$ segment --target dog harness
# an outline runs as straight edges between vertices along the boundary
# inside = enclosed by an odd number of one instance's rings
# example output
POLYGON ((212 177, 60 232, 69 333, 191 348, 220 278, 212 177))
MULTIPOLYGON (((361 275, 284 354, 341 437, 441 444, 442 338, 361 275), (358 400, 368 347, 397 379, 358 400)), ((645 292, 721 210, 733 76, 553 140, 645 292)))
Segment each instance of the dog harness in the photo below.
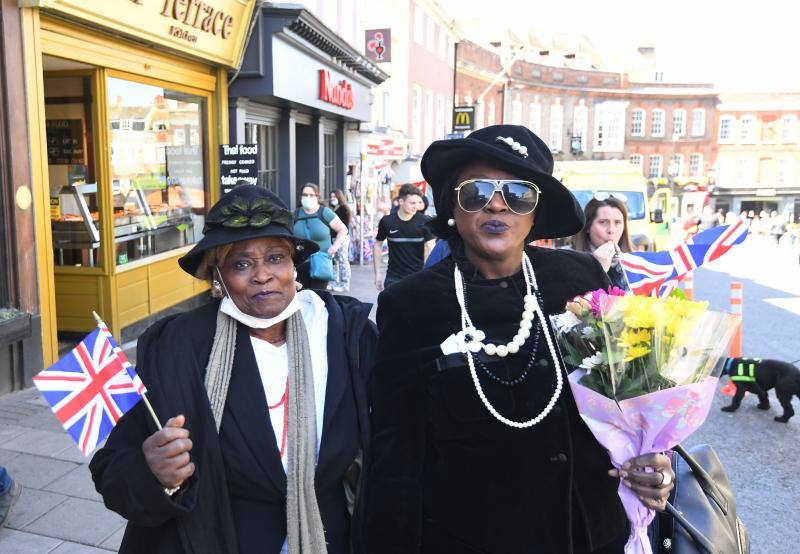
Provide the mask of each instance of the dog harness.
POLYGON ((735 368, 728 368, 730 379, 735 382, 755 382, 755 367, 762 360, 757 358, 753 359, 747 359, 741 358, 735 368))

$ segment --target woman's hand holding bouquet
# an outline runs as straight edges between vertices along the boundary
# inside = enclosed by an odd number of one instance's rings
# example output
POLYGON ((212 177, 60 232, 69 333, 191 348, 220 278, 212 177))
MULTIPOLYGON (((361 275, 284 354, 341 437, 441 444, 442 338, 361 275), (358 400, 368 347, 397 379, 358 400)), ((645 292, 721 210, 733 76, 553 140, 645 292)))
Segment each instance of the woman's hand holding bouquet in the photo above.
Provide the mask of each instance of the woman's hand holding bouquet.
POLYGON ((678 290, 665 299, 624 294, 620 289, 590 292, 567 303, 565 312, 551 318, 564 362, 571 371, 569 382, 581 415, 596 438, 608 450, 616 471, 611 474, 621 478, 619 493, 632 527, 631 536, 625 550, 626 554, 652 552, 645 532, 654 515, 653 508, 663 507, 660 500, 642 497, 640 486, 629 479, 632 471, 636 482, 657 486, 661 476, 656 473, 664 457, 647 457, 672 448, 696 430, 706 419, 721 370, 720 359, 726 349, 736 327, 738 320, 729 314, 710 311, 706 302, 687 301, 678 290), (652 480, 642 476, 642 470, 653 474, 652 480))

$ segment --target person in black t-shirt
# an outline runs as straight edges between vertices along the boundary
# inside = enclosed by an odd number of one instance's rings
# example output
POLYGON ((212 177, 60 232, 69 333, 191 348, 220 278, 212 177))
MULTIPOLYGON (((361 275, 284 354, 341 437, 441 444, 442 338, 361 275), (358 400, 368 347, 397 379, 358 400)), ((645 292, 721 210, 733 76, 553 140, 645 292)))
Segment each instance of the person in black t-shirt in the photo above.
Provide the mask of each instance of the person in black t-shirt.
POLYGON ((383 217, 379 222, 376 239, 373 249, 373 260, 376 288, 380 291, 397 281, 422 269, 424 261, 435 243, 435 237, 425 224, 428 220, 419 210, 423 204, 422 193, 413 185, 403 185, 398 195, 398 212, 383 217), (381 277, 381 253, 384 240, 388 240, 389 250, 389 262, 385 282, 381 277))

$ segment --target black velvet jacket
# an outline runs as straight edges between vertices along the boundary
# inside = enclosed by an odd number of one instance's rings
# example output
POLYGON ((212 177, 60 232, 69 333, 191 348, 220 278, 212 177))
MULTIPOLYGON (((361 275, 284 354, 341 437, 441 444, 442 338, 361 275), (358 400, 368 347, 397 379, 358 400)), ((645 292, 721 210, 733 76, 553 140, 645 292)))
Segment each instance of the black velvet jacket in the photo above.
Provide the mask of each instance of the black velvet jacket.
MULTIPOLYGON (((272 430, 265 397, 247 328, 237 323, 237 342, 227 399, 219 434, 216 430, 203 383, 205 370, 214 338, 218 301, 192 311, 159 321, 140 338, 137 351, 137 368, 148 390, 148 397, 162 420, 184 413, 193 444, 191 455, 196 467, 195 474, 175 497, 168 498, 145 461, 141 447, 144 439, 156 430, 141 401, 118 422, 104 447, 95 454, 89 466, 98 492, 102 495, 106 506, 128 520, 120 553, 279 554, 286 535, 286 477, 272 430)), ((328 312, 328 373, 321 444, 315 476, 315 487, 330 554, 350 554, 351 519, 347 510, 343 481, 359 449, 365 447, 368 438, 367 373, 370 367, 377 338, 374 324, 367 319, 371 306, 351 298, 316 292, 325 301, 328 312)))
MULTIPOLYGON (((505 344, 518 330, 525 287, 522 272, 506 279, 484 279, 457 248, 449 258, 388 288, 379 297, 377 316, 380 334, 376 364, 371 377, 372 435, 365 528, 367 551, 371 554, 410 553, 471 553, 475 552, 556 554, 591 552, 625 535, 626 518, 616 491, 619 482, 606 474, 612 466, 607 454, 581 420, 565 377, 563 389, 556 407, 540 424, 525 430, 510 428, 494 419, 478 398, 463 354, 442 355, 440 344, 451 334, 460 330, 460 311, 454 291, 454 258, 462 270, 467 284, 467 308, 475 325, 486 332, 488 341, 505 344)), ((485 358, 487 367, 498 377, 508 380, 520 376, 529 360, 533 360, 527 378, 512 388, 496 382, 479 368, 480 379, 489 400, 502 415, 521 422, 539 414, 555 390, 554 366, 543 336, 532 358, 532 337, 520 352, 501 361, 485 358)), ((528 248, 547 314, 562 312, 566 301, 579 294, 610 285, 607 276, 591 255, 569 251, 528 248)))

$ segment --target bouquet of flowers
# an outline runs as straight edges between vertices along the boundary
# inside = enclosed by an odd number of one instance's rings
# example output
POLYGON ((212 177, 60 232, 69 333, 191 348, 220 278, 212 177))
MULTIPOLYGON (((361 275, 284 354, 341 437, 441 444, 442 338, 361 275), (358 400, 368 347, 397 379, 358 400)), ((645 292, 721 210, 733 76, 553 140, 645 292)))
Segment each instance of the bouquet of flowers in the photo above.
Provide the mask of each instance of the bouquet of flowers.
MULTIPOLYGON (((736 328, 737 319, 729 314, 710 311, 706 302, 688 301, 678 290, 666 298, 626 295, 619 289, 592 291, 567 303, 565 312, 551 317, 563 359, 570 373, 568 380, 581 415, 598 441, 608 450, 613 464, 618 468, 631 457, 671 449, 695 431, 706 419, 722 368, 720 361, 736 328)), ((626 554, 651 554, 647 528, 655 512, 644 506, 629 488, 620 483, 619 494, 631 524, 631 536, 625 548, 626 554)))

